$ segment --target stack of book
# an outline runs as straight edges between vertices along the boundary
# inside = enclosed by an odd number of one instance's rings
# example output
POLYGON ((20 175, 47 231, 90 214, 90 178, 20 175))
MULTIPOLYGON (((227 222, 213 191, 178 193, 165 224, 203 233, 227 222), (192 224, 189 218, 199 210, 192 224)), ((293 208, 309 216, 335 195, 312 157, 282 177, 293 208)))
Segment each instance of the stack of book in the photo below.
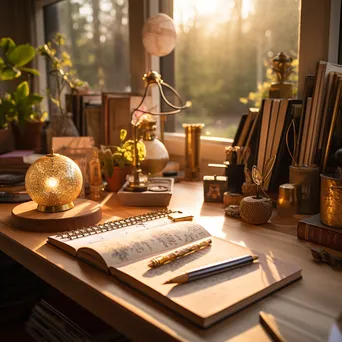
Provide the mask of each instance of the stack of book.
POLYGON ((316 76, 307 76, 304 87, 303 100, 304 105, 302 112, 299 134, 299 145, 296 154, 296 158, 299 164, 309 165, 314 164, 319 165, 324 172, 325 168, 323 167, 324 157, 327 154, 332 141, 329 142, 329 134, 333 119, 334 113, 339 112, 339 103, 341 95, 342 79, 342 65, 338 65, 330 63, 324 61, 320 61, 317 66, 316 76))
POLYGON ((0 174, 0 202, 14 202, 12 203, 29 201, 31 199, 25 189, 25 175, 21 174, 0 174))
POLYGON ((25 190, 25 186, 24 182, 26 173, 31 164, 43 155, 36 154, 32 151, 28 150, 16 150, 0 155, 0 202, 20 202, 29 201, 30 198, 25 190))
POLYGON ((30 165, 30 159, 34 152, 29 150, 17 150, 6 153, 0 155, 0 174, 21 174, 21 175, 25 174, 30 165))
MULTIPOLYGON (((262 105, 260 119, 257 159, 257 165, 260 171, 263 171, 266 163, 269 158, 275 155, 276 157, 275 163, 271 175, 265 180, 264 187, 265 190, 276 191, 279 185, 288 182, 289 173, 288 172, 288 167, 293 163, 287 147, 286 140, 286 134, 293 118, 299 126, 299 115, 301 107, 301 100, 283 99, 264 99, 262 105)), ((289 150, 293 149, 291 136, 291 132, 288 137, 289 146, 289 150)))

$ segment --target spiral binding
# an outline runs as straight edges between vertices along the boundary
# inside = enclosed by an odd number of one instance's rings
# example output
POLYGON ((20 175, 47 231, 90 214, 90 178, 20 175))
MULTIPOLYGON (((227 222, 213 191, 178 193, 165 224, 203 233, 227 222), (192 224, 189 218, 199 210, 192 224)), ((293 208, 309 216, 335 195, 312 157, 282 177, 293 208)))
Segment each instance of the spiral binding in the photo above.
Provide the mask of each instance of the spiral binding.
POLYGON ((134 216, 119 220, 107 222, 105 223, 74 230, 64 232, 56 236, 56 238, 63 239, 67 239, 71 240, 76 239, 87 236, 92 235, 98 234, 130 226, 135 225, 154 220, 166 217, 172 213, 178 212, 168 209, 164 209, 162 210, 149 212, 145 214, 141 215, 134 216))

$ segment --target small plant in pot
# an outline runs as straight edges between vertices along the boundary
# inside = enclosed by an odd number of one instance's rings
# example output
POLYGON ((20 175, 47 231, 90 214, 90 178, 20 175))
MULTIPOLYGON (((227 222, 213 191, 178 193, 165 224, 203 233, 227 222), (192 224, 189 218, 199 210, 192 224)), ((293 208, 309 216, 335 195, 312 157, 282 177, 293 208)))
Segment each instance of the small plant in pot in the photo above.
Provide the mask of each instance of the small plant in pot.
MULTIPOLYGON (((100 158, 103 168, 102 170, 107 182, 107 190, 113 192, 117 192, 122 186, 125 183, 127 175, 130 173, 133 159, 134 140, 129 140, 125 141, 127 136, 127 131, 123 129, 120 132, 120 146, 101 146, 100 158)), ((143 160, 146 154, 145 147, 144 143, 140 140, 137 145, 138 153, 139 160, 143 160)))
MULTIPOLYGON (((12 142, 12 130, 10 129, 13 125, 20 124, 21 128, 19 132, 13 132, 15 136, 20 135, 25 131, 25 124, 27 120, 31 122, 41 121, 42 116, 38 121, 36 116, 34 119, 36 111, 33 109, 33 105, 37 105, 42 99, 38 94, 30 94, 29 90, 28 82, 22 83, 17 87, 15 92, 1 96, 0 101, 0 154, 13 149, 12 142), (27 91, 29 94, 22 94, 27 91), (12 122, 11 126, 8 122, 12 122), (19 112, 21 115, 17 116, 19 112)), ((17 79, 22 76, 23 71, 30 81, 34 75, 39 76, 38 70, 26 67, 27 64, 32 61, 35 55, 35 48, 29 44, 18 45, 10 38, 0 38, 0 48, 1 52, 0 63, 0 82, 8 82, 17 79)), ((21 148, 32 149, 28 144, 33 141, 32 136, 33 131, 30 129, 29 138, 23 146, 16 146, 17 149, 21 148)), ((39 146, 40 142, 41 124, 38 132, 39 146)))
POLYGON ((10 122, 15 141, 16 149, 32 149, 40 153, 41 145, 41 133, 44 122, 47 116, 47 112, 41 113, 39 106, 43 98, 39 94, 31 93, 28 82, 26 81, 20 83, 14 92, 6 95, 1 101, 0 110, 0 119, 1 123, 6 122, 10 122))

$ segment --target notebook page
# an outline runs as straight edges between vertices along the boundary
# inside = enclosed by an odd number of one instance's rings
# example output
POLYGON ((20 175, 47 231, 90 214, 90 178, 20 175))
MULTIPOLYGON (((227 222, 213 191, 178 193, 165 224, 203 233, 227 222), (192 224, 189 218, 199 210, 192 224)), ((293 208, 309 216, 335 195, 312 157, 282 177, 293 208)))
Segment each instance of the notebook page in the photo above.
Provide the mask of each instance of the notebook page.
POLYGON ((89 247, 99 253, 109 267, 117 267, 131 263, 153 255, 160 254, 210 236, 209 232, 205 228, 194 222, 188 222, 179 222, 164 226, 160 226, 150 229, 136 231, 134 234, 124 235, 112 240, 107 240, 94 243, 89 247))

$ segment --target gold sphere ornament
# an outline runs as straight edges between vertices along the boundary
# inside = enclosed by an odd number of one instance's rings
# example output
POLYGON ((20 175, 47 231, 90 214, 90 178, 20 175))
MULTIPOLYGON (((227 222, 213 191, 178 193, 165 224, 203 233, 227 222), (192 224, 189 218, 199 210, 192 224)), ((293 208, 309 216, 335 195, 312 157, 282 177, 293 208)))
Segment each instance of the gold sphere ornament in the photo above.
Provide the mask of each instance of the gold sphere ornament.
POLYGON ((62 155, 57 154, 51 153, 41 158, 34 162, 29 168, 26 174, 25 181, 25 186, 28 193, 32 200, 38 204, 37 210, 43 212, 58 212, 68 210, 74 207, 73 201, 77 198, 82 188, 83 179, 80 169, 74 161, 67 157, 62 155))

